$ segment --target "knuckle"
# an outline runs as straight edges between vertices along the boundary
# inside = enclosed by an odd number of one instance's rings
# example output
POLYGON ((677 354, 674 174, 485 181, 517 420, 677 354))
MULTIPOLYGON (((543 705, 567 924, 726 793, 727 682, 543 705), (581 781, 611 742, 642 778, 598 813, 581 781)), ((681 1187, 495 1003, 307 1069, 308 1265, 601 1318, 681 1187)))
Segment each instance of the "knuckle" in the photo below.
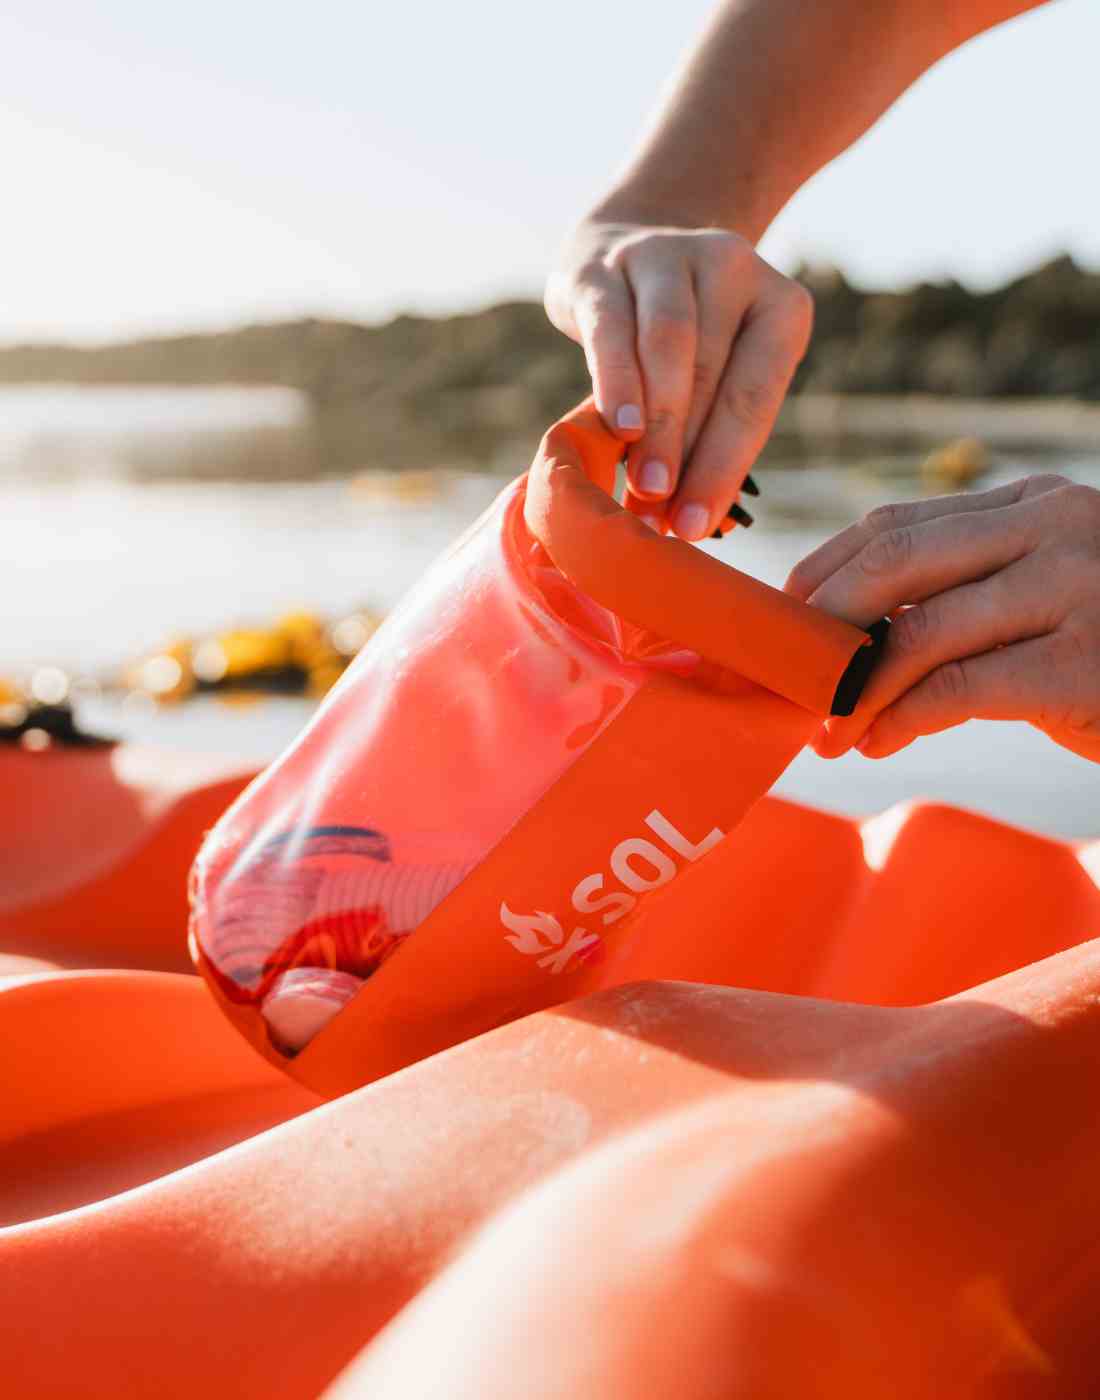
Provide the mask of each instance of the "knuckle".
POLYGON ((708 390, 714 386, 717 380, 719 372, 711 362, 707 361, 695 360, 692 371, 692 384, 694 389, 708 390))
POLYGON ((604 259, 607 264, 618 269, 624 269, 629 266, 636 271, 645 266, 652 267, 666 260, 680 237, 678 231, 667 227, 654 227, 634 228, 622 234, 605 254, 604 259))
POLYGON ((576 266, 569 280, 576 291, 583 291, 589 288, 606 286, 610 279, 607 257, 601 254, 593 254, 576 266))
POLYGON ((722 387, 722 403, 733 418, 746 427, 757 429, 769 426, 774 413, 774 391, 771 385, 753 381, 736 380, 728 378, 722 387))
POLYGON ((635 365, 630 360, 611 354, 597 352, 598 369, 604 377, 613 377, 621 379, 635 377, 636 373, 635 365))
POLYGON ((871 539, 858 556, 858 566, 866 576, 875 577, 896 573, 904 569, 911 558, 913 547, 912 531, 906 526, 899 526, 877 534, 871 539))
POLYGON ((1035 542, 1045 555, 1054 573, 1065 586, 1075 591, 1083 585, 1091 593, 1095 588, 1094 570, 1100 551, 1100 492, 1090 486, 1063 480, 1061 484, 1035 497, 1035 514, 1032 520, 1035 542))
POLYGON ((802 560, 790 570, 785 583, 785 591, 800 599, 805 599, 809 597, 816 587, 818 582, 818 571, 811 566, 808 560, 802 560))
POLYGON ((663 408, 655 408, 648 413, 646 419, 647 437, 651 442, 653 438, 666 436, 675 432, 677 424, 676 415, 670 410, 663 408))
POLYGON ((644 333, 645 342, 653 348, 677 352, 693 346, 695 334, 694 317, 683 310, 671 308, 658 308, 649 316, 644 333))
POLYGON ((908 523, 908 508, 902 503, 888 503, 876 507, 866 514, 861 522, 866 534, 874 536, 900 528, 908 523))
POLYGON ((1096 675, 1096 639, 1092 630, 1070 619, 1049 637, 1049 658, 1052 669, 1056 674, 1063 675, 1068 671, 1081 671, 1096 675))
POLYGON ((626 239, 621 239, 604 251, 600 260, 602 267, 617 274, 621 274, 625 267, 632 252, 636 250, 639 245, 637 241, 626 239))
POLYGON ((590 318, 597 321, 610 317, 623 318, 628 308, 628 300, 607 282, 595 282, 580 286, 575 293, 574 299, 590 318))
POLYGON ((581 269, 557 290, 558 298, 586 310, 620 302, 624 299, 621 290, 624 284, 601 265, 593 264, 581 269))
POLYGON ((1068 479, 1059 474, 1044 472, 1031 475, 1022 479, 1015 484, 1020 490, 1021 496, 1025 497, 1048 493, 1067 487, 1071 484, 1068 479))
POLYGON ((1091 487, 1076 483, 1068 483, 1057 492, 1070 516, 1075 520, 1094 521, 1100 514, 1100 493, 1091 487))
POLYGON ((934 702, 957 708, 965 705, 969 689, 966 669, 960 661, 955 660, 940 666, 929 678, 928 684, 930 696, 934 702))
POLYGON ((588 283, 578 285, 574 292, 574 300, 583 307, 593 316, 604 314, 611 308, 617 304, 618 299, 613 297, 609 287, 606 283, 588 283))
POLYGON ((699 231, 695 236, 701 242, 706 253, 723 265, 746 261, 753 251, 747 240, 737 234, 721 228, 707 228, 699 231))
POLYGON ((730 351, 730 340, 728 336, 714 332, 713 328, 700 326, 695 344, 693 373, 696 384, 705 384, 716 387, 728 363, 730 351))
POLYGON ((925 607, 919 604, 903 610, 890 627, 890 649, 904 656, 912 656, 919 655, 927 649, 931 630, 931 620, 925 607))

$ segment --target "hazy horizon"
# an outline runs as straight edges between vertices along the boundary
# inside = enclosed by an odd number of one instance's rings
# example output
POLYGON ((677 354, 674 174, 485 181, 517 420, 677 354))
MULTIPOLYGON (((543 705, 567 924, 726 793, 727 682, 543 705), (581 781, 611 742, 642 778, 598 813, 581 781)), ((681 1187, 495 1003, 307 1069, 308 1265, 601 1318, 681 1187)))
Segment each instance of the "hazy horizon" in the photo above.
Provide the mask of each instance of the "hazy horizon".
MULTIPOLYGON (((240 0, 231 9, 203 0, 183 10, 151 10, 134 0, 104 0, 92 10, 72 0, 10 0, 0 17, 5 73, 6 214, 0 245, 8 255, 0 343, 109 342, 313 316, 378 323, 401 313, 446 315, 517 297, 537 297, 558 240, 626 155, 680 53, 713 7, 708 0, 646 10, 644 29, 627 0, 560 0, 550 20, 495 0, 474 0, 461 11, 412 1, 379 16, 344 0, 332 0, 321 15, 240 0)), ((834 263, 859 287, 886 287, 954 277, 970 287, 993 286, 1065 251, 1086 266, 1100 266, 1100 219, 1091 185, 1100 9, 1086 0, 1059 0, 968 45, 921 80, 870 135, 816 179, 782 212, 762 248, 788 270, 801 260, 834 263)))
MULTIPOLYGON (((466 305, 445 306, 438 309, 398 306, 374 316, 369 315, 343 314, 337 309, 319 313, 306 308, 296 313, 230 318, 222 322, 196 322, 121 333, 112 337, 45 335, 0 341, 0 352, 28 348, 55 346, 60 349, 107 349, 138 341, 226 334, 253 328, 274 327, 312 320, 373 326, 384 326, 405 316, 428 319, 442 319, 465 315, 475 315, 514 301, 539 301, 542 291, 537 288, 525 295, 521 292, 466 305)), ((1067 250, 1054 249, 1033 264, 1014 270, 1003 279, 1006 283, 1035 271, 1066 254, 1067 250)), ((914 280, 883 288, 849 277, 849 283, 858 291, 894 290, 904 292, 917 284, 914 280)), ((1093 263, 1074 259, 1083 272, 1100 272, 1099 256, 1093 263)), ((943 283, 951 278, 950 274, 919 280, 943 283)), ((836 266, 827 262, 813 265, 817 271, 836 266)), ((797 266, 792 264, 788 271, 797 271, 797 266)), ((972 281, 961 285, 975 286, 972 281)))

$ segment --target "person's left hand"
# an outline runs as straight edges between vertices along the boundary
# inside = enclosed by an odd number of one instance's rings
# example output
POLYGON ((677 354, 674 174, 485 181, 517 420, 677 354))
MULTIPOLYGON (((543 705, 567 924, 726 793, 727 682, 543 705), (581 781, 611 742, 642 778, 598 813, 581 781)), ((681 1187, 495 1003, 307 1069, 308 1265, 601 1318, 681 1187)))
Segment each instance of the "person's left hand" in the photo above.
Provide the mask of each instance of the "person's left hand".
POLYGON ((863 627, 897 610, 884 654, 853 717, 828 720, 813 745, 821 757, 837 757, 855 747, 868 758, 886 758, 916 739, 977 718, 1029 721, 1067 749, 1100 762, 1100 491, 1043 474, 986 492, 881 507, 810 554, 791 572, 786 591, 863 627))

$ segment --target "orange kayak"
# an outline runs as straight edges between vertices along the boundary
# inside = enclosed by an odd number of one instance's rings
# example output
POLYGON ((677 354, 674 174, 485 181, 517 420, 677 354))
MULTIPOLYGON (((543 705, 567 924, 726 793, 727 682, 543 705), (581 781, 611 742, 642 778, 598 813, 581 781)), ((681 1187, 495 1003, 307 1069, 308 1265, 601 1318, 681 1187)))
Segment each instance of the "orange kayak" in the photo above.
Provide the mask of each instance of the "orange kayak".
POLYGON ((325 1105, 252 1051, 185 967, 182 875, 204 832, 248 776, 230 766, 121 749, 111 753, 0 754, 0 788, 6 799, 0 1024, 5 1050, 0 1120, 0 1336, 8 1394, 18 1397, 104 1396, 347 1397, 709 1397, 713 1395, 871 1397, 1095 1394, 1100 1293, 1100 1136, 1090 1104, 1100 1058, 1100 947, 1081 942, 1100 928, 1100 844, 1070 846, 939 805, 910 804, 861 823, 768 797, 661 902, 614 988, 521 1018, 325 1105))
POLYGON ((174 754, 135 745, 104 746, 27 752, 11 745, 0 752, 0 953, 46 959, 63 967, 127 967, 191 971, 186 945, 188 872, 202 835, 255 775, 255 769, 224 758, 174 754))

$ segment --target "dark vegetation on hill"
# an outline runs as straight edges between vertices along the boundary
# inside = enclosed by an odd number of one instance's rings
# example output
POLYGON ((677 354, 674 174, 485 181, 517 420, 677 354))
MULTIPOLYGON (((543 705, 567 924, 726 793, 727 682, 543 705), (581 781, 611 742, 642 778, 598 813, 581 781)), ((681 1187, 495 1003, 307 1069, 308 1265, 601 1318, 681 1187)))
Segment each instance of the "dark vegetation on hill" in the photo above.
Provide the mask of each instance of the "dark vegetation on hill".
MULTIPOLYGON (((550 327, 536 303, 509 303, 467 315, 439 319, 403 316, 380 326, 314 319, 92 347, 28 345, 0 349, 0 382, 74 382, 94 384, 274 384, 294 387, 306 394, 312 410, 312 450, 317 469, 339 472, 366 466, 517 465, 527 457, 545 426, 586 391, 587 380, 580 352, 550 327)), ((921 393, 965 397, 1058 396, 1100 401, 1100 274, 1088 274, 1063 257, 992 293, 974 293, 956 284, 924 284, 900 293, 864 293, 853 288, 836 272, 805 272, 804 279, 816 295, 816 326, 813 345, 796 381, 797 390, 834 393, 887 394, 921 393)))

